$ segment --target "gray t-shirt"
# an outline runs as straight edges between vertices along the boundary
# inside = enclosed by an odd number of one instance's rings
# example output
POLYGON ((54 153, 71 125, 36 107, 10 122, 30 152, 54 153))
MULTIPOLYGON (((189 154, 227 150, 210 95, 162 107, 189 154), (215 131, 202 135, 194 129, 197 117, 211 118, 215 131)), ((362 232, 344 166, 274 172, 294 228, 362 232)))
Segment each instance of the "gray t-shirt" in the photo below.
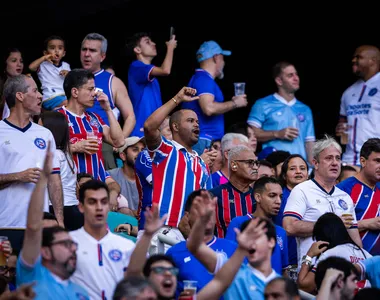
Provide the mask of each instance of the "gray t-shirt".
POLYGON ((116 169, 108 170, 108 172, 113 179, 120 185, 121 189, 121 194, 127 199, 129 207, 132 210, 137 210, 138 208, 139 200, 139 196, 135 181, 131 181, 126 178, 126 175, 125 177, 121 168, 114 168, 116 169))

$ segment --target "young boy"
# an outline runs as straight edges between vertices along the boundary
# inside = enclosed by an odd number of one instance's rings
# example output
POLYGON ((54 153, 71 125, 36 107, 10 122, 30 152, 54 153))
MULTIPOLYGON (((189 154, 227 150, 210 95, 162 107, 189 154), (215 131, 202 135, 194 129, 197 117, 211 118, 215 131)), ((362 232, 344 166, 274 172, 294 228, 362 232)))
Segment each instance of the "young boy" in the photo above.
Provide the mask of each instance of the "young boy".
POLYGON ((50 36, 45 40, 44 45, 45 50, 43 52, 43 56, 32 62, 29 66, 30 71, 37 72, 40 81, 43 94, 43 98, 42 107, 46 110, 53 110, 67 104, 67 100, 63 88, 64 79, 67 73, 71 70, 70 65, 62 60, 66 53, 64 40, 58 36, 50 36))

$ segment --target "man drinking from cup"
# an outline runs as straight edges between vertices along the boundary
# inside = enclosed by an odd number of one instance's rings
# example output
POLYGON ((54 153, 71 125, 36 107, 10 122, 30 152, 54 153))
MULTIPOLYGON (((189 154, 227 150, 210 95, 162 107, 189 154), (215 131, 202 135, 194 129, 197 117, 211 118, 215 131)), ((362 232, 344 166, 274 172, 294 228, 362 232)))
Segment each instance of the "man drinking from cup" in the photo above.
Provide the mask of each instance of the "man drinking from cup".
POLYGON ((65 115, 69 123, 70 149, 73 154, 73 158, 79 173, 87 173, 93 176, 93 178, 106 182, 110 190, 110 205, 113 210, 118 210, 117 197, 120 193, 120 186, 113 180, 105 169, 102 152, 102 140, 106 141, 114 147, 121 147, 124 143, 124 138, 122 130, 111 109, 108 96, 100 90, 96 91, 94 79, 94 75, 90 71, 83 69, 76 69, 71 71, 66 75, 64 83, 64 88, 68 101, 68 105, 57 110, 59 112, 65 115), (95 97, 106 113, 110 126, 106 125, 100 116, 95 113, 86 111, 86 109, 93 106, 95 102, 95 97))
POLYGON ((224 50, 214 41, 207 41, 202 44, 196 54, 197 60, 200 64, 200 68, 195 70, 195 73, 190 80, 188 86, 197 90, 196 96, 200 96, 198 101, 182 103, 182 108, 190 109, 196 112, 199 121, 200 133, 198 143, 191 147, 201 156, 205 149, 210 147, 212 140, 221 140, 224 134, 224 114, 237 108, 244 107, 248 104, 246 95, 236 95, 229 101, 224 101, 223 93, 214 78, 222 79, 224 76, 223 70, 225 64, 224 57, 231 55, 231 51, 224 50))

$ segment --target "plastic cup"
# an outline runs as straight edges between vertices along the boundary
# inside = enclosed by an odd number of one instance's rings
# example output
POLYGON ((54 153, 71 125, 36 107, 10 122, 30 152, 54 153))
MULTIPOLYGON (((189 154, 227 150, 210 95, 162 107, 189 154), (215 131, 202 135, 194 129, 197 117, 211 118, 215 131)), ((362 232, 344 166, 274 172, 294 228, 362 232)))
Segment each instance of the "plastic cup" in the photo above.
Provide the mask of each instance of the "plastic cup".
MULTIPOLYGON (((98 148, 99 148, 98 139, 98 137, 96 133, 92 131, 93 132, 87 132, 87 140, 88 140, 98 148)), ((96 151, 92 151, 91 154, 97 153, 97 149, 96 151)))
MULTIPOLYGON (((4 251, 3 253, 2 248, 0 248, 0 266, 3 267, 7 265, 7 256, 6 258, 4 251)), ((0 236, 0 244, 4 243, 3 242, 8 240, 8 237, 6 236, 0 236)))
POLYGON ((245 83, 243 82, 238 82, 234 83, 235 92, 235 96, 244 95, 245 93, 245 83))
POLYGON ((184 291, 188 292, 191 295, 195 295, 197 291, 197 281, 189 280, 185 280, 183 281, 184 287, 184 291))

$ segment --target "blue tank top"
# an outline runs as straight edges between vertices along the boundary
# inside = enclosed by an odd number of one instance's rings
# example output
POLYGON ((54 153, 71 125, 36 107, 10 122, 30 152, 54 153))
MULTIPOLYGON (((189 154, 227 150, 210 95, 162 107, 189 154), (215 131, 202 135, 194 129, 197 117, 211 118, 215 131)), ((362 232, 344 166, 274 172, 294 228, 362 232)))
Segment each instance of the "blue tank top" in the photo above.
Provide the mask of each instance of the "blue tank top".
MULTIPOLYGON (((100 88, 101 88, 106 95, 107 95, 110 102, 111 109, 114 109, 115 107, 114 101, 112 95, 112 82, 113 74, 109 73, 103 69, 94 74, 95 78, 95 87, 100 88)), ((109 126, 109 121, 105 111, 104 111, 100 105, 100 103, 96 100, 93 107, 87 109, 87 111, 89 111, 98 114, 107 125, 109 126)))

